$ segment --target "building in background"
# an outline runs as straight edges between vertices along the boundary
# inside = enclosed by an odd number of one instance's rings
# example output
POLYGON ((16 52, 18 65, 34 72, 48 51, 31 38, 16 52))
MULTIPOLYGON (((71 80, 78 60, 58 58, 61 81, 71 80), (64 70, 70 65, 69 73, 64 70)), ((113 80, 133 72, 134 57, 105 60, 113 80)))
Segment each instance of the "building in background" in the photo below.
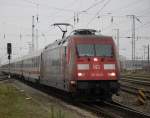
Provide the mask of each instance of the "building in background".
POLYGON ((145 67, 147 67, 149 65, 147 60, 120 60, 121 71, 122 70, 138 70, 145 69, 145 67))

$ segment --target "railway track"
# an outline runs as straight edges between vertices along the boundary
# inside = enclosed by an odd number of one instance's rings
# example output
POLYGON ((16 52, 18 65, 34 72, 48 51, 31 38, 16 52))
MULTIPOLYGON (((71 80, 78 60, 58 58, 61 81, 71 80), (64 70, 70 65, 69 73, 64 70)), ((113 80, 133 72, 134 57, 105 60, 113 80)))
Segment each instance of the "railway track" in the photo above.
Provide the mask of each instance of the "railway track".
MULTIPOLYGON (((137 85, 144 85, 146 87, 150 86, 150 78, 142 78, 142 76, 140 77, 130 76, 126 76, 126 78, 122 78, 121 77, 120 82, 125 82, 134 83, 131 85, 127 85, 126 83, 126 85, 122 83, 121 84, 121 90, 132 94, 138 95, 138 92, 139 88, 142 88, 137 85)), ((148 99, 150 99, 150 92, 147 88, 147 90, 145 89, 144 91, 148 99)))
MULTIPOLYGON (((130 86, 121 84, 121 90, 135 95, 138 95, 138 91, 140 89, 135 86, 130 86)), ((149 99, 150 101, 150 91, 148 90, 144 90, 144 92, 146 95, 147 99, 149 99)))
POLYGON ((149 80, 147 79, 141 78, 143 79, 139 78, 135 77, 137 78, 134 77, 131 77, 129 78, 121 78, 120 81, 129 82, 138 84, 148 86, 150 86, 150 78, 149 80))
POLYGON ((136 76, 138 75, 134 76, 136 75, 123 75, 120 77, 125 78, 130 78, 140 80, 150 81, 150 76, 146 76, 140 75, 136 76))
POLYGON ((150 93, 149 89, 150 83, 150 77, 147 75, 145 75, 145 77, 142 75, 138 77, 136 76, 123 76, 126 78, 121 78, 120 80, 121 86, 121 90, 125 91, 129 93, 137 95, 138 93, 139 88, 145 88, 145 90, 144 91, 148 99, 150 99, 150 93), (128 84, 124 85, 126 84, 121 82, 126 82, 131 83, 133 84, 129 84, 128 86, 128 84))
POLYGON ((84 107, 86 109, 94 112, 99 116, 103 116, 105 118, 150 118, 150 115, 148 114, 146 114, 142 112, 137 111, 126 106, 116 102, 102 102, 104 103, 90 104, 80 104, 80 106, 84 107))
POLYGON ((0 71, 0 81, 3 81, 8 80, 8 76, 7 75, 3 75, 0 71))
POLYGON ((150 74, 132 74, 134 75, 130 74, 123 74, 120 76, 125 77, 135 77, 148 78, 150 79, 150 74))
POLYGON ((133 77, 128 76, 128 78, 121 78, 120 80, 121 86, 121 90, 129 93, 137 95, 138 93, 139 88, 141 88, 140 85, 141 85, 143 86, 141 87, 146 89, 144 91, 148 99, 150 99, 150 92, 148 88, 150 85, 150 79, 147 78, 133 77), (126 84, 126 85, 121 82, 124 82, 133 83, 132 85, 128 84, 130 85, 126 84))

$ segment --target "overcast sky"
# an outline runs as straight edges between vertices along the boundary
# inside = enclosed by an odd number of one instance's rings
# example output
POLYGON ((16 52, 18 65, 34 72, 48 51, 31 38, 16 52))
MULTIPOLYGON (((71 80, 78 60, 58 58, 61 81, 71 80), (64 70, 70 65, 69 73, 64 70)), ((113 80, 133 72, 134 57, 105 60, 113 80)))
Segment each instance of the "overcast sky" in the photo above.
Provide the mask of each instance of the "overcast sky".
MULTIPOLYGON (((61 32, 57 29, 50 25, 56 22, 62 22, 71 23, 76 28, 92 28, 97 30, 101 30, 101 33, 105 35, 109 35, 116 36, 116 30, 113 30, 119 28, 120 36, 120 54, 125 56, 131 60, 131 39, 123 37, 132 37, 132 31, 131 29, 132 25, 132 19, 127 15, 135 15, 139 19, 135 21, 136 27, 136 36, 141 38, 137 38, 136 45, 136 56, 140 57, 144 56, 144 45, 150 44, 150 0, 0 0, 0 54, 0 59, 3 63, 7 59, 6 46, 7 42, 11 42, 13 46, 13 58, 19 57, 24 55, 28 53, 29 48, 29 44, 31 44, 32 38, 31 39, 32 29, 32 16, 39 16, 38 25, 36 22, 36 26, 38 29, 39 38, 38 41, 38 49, 42 49, 46 45, 52 42, 61 37, 61 32), (74 23, 74 17, 79 19, 78 23, 74 23)), ((72 29, 68 30, 71 31, 72 29)), ((145 52, 146 55, 146 49, 145 52)))

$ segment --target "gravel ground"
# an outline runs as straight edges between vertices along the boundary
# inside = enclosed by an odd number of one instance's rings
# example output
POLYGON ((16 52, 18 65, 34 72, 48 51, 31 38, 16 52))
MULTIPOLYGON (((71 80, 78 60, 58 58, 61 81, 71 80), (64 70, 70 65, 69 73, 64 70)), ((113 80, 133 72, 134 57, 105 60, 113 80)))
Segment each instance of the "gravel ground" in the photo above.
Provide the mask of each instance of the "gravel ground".
MULTIPOLYGON (((139 95, 134 95, 126 92, 120 91, 120 96, 113 96, 113 99, 119 102, 131 107, 132 108, 136 109, 136 110, 144 112, 148 114, 150 114, 150 100, 147 99, 145 104, 144 105, 140 105, 138 101, 138 97, 137 96, 139 95)), ((148 91, 150 90, 150 86, 145 86, 140 84, 128 82, 125 82, 120 80, 120 82, 121 84, 131 86, 136 87, 140 89, 148 90, 148 91)))
POLYGON ((115 96, 114 94, 113 99, 113 100, 128 106, 132 108, 145 113, 150 114, 150 101, 148 100, 145 101, 147 102, 143 105, 141 105, 139 104, 137 96, 126 92, 120 91, 120 95, 119 96, 115 96))
POLYGON ((26 96, 28 96, 28 98, 34 100, 36 102, 46 110, 49 111, 52 106, 56 108, 57 109, 59 108, 60 110, 66 112, 64 113, 70 116, 70 118, 97 118, 96 116, 89 112, 87 112, 87 111, 74 106, 66 103, 59 99, 53 97, 37 90, 18 81, 17 80, 13 80, 13 83, 16 88, 22 92, 25 92, 26 96))

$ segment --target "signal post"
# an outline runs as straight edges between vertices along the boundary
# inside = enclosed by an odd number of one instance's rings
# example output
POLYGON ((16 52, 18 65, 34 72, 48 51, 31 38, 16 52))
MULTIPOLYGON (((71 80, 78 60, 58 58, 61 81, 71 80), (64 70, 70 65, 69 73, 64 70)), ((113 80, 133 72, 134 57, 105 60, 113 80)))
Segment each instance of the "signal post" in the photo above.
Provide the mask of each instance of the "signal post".
POLYGON ((10 62, 12 51, 11 43, 7 43, 7 51, 9 63, 9 73, 8 78, 10 78, 10 62))

